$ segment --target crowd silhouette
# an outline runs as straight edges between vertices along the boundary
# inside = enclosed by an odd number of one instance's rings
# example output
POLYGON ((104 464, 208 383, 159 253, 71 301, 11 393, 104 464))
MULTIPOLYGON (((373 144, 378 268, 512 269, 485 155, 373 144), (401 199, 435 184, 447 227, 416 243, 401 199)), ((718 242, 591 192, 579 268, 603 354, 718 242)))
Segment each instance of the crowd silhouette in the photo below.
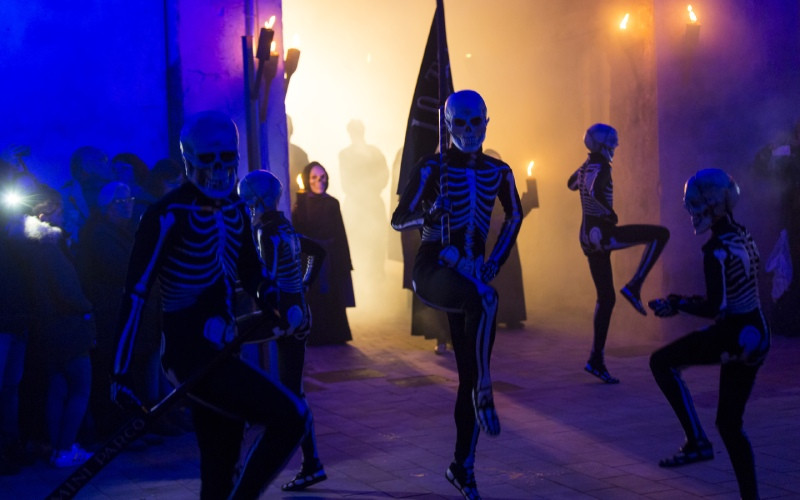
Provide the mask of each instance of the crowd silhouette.
MULTIPOLYGON (((6 149, 0 160, 0 181, 3 187, 1 246, 4 318, 0 327, 0 375, 3 387, 0 420, 0 474, 15 474, 41 457, 55 467, 74 467, 90 457, 89 449, 108 438, 129 416, 110 400, 109 379, 115 346, 122 287, 137 221, 146 206, 182 180, 182 166, 173 160, 161 160, 152 171, 135 153, 120 153, 110 160, 103 150, 93 146, 81 146, 72 153, 69 165, 70 178, 57 189, 38 179, 26 166, 32 153, 26 146, 13 146, 6 149)), ((146 341, 139 344, 141 362, 136 368, 141 384, 137 389, 149 406, 158 402, 168 389, 158 361, 160 334, 158 296, 155 292, 148 301, 140 328, 146 341)), ((184 409, 179 409, 151 429, 134 447, 158 446, 166 435, 179 435, 192 429, 184 409)))

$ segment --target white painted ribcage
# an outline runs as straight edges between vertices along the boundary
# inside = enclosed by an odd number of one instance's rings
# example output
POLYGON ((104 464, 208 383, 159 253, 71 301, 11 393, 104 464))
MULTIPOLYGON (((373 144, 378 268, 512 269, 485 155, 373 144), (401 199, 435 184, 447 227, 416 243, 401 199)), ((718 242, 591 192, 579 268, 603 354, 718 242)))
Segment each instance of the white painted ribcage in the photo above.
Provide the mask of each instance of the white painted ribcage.
POLYGON ((742 231, 722 234, 720 238, 726 251, 719 252, 718 257, 723 268, 724 284, 724 295, 722 307, 729 314, 742 314, 760 307, 758 291, 758 274, 760 259, 756 246, 750 234, 742 231))
POLYGON ((485 240, 488 233, 491 214, 497 194, 501 180, 500 169, 477 170, 466 168, 448 167, 447 173, 448 179, 448 195, 451 201, 452 212, 450 218, 450 224, 451 230, 465 230, 467 247, 471 247, 476 233, 481 240, 485 240))
POLYGON ((595 182, 600 171, 600 164, 587 163, 579 169, 578 178, 578 184, 584 215, 602 218, 610 213, 606 205, 613 208, 613 185, 610 181, 604 188, 602 192, 597 192, 595 188, 595 182), (602 200, 607 204, 604 205, 598 200, 602 200))
POLYGON ((274 254, 269 258, 264 254, 265 263, 269 266, 267 270, 268 277, 272 279, 278 289, 285 293, 299 293, 303 292, 302 273, 299 265, 301 253, 300 248, 300 242, 296 234, 285 227, 281 227, 279 231, 270 237, 274 254))
POLYGON ((186 217, 186 222, 191 230, 184 232, 180 241, 168 252, 161 270, 161 286, 164 311, 176 311, 194 305, 202 292, 222 277, 229 291, 229 297, 233 297, 233 284, 236 279, 236 266, 245 225, 242 214, 235 204, 213 212, 197 209, 180 207, 176 212, 177 217, 186 217))

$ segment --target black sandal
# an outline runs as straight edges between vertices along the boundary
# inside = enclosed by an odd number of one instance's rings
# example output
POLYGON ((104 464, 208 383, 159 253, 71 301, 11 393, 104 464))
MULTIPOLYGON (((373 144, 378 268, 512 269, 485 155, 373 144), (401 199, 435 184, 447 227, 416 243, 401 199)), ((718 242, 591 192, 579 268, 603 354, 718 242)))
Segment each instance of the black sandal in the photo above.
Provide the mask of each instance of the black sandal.
POLYGON ((445 474, 446 478, 462 495, 467 500, 482 500, 478 492, 473 469, 467 469, 461 465, 453 462, 447 469, 445 474))
POLYGON ((282 485, 281 488, 284 491, 299 491, 318 483, 327 479, 327 475, 322 467, 312 472, 307 472, 302 470, 296 475, 294 479, 282 485))
POLYGON ((607 369, 603 363, 592 363, 590 360, 584 367, 585 371, 597 377, 607 384, 616 384, 620 383, 620 380, 614 377, 609 373, 607 369))
POLYGON ((706 440, 694 443, 686 443, 676 454, 671 457, 663 459, 659 461, 659 466, 665 468, 677 467, 703 461, 711 460, 714 458, 713 447, 709 441, 706 440))

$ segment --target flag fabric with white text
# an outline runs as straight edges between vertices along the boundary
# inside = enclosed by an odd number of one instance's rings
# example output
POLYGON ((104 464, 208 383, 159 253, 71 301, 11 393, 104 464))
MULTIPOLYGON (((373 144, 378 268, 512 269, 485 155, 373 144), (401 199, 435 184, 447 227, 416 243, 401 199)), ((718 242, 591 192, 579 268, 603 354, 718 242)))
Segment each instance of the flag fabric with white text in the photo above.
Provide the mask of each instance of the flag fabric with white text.
POLYGON ((454 90, 450 70, 449 53, 447 49, 443 7, 439 1, 436 9, 442 8, 441 16, 434 15, 434 19, 431 26, 409 114, 398 179, 396 193, 401 195, 409 180, 414 166, 420 158, 435 152, 439 141, 439 77, 444 78, 447 95, 441 97, 443 101, 454 90), (441 29, 445 46, 443 51, 444 57, 443 68, 439 66, 437 50, 437 29, 441 29), (437 20, 441 21, 437 27, 437 20))

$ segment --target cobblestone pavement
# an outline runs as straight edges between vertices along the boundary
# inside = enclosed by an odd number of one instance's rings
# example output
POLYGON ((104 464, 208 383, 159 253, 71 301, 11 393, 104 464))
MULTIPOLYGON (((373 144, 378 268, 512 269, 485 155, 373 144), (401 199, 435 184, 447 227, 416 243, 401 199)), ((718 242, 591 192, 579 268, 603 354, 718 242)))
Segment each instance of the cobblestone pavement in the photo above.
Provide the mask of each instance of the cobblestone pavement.
MULTIPOLYGON (((649 373, 648 356, 660 342, 643 340, 636 345, 620 345, 612 332, 607 353, 609 368, 623 383, 606 386, 582 370, 589 343, 587 318, 579 318, 580 325, 529 320, 523 330, 498 330, 492 364, 496 403, 504 430, 498 438, 480 437, 476 466, 477 482, 484 499, 738 499, 736 484, 726 451, 714 427, 718 367, 693 367, 683 374, 693 393, 699 414, 715 447, 715 460, 676 469, 660 469, 657 460, 672 454, 683 441, 682 431, 649 373)), ((300 466, 296 456, 261 498, 334 499, 458 499, 461 495, 443 478, 454 446, 453 406, 457 379, 453 354, 435 355, 432 341, 408 335, 408 322, 399 316, 374 321, 356 309, 351 311, 354 339, 349 345, 309 347, 306 386, 316 423, 317 439, 329 479, 300 493, 282 493, 277 486, 291 478, 300 466)), ((762 498, 800 498, 800 390, 796 369, 800 355, 800 338, 775 337, 771 354, 760 372, 745 417, 745 427, 754 446, 762 498)), ((121 454, 76 495, 82 499, 187 499, 199 497, 199 464, 193 433, 189 433, 121 454)), ((0 498, 42 498, 68 476, 70 469, 53 469, 41 461, 17 476, 0 477, 0 498)))

